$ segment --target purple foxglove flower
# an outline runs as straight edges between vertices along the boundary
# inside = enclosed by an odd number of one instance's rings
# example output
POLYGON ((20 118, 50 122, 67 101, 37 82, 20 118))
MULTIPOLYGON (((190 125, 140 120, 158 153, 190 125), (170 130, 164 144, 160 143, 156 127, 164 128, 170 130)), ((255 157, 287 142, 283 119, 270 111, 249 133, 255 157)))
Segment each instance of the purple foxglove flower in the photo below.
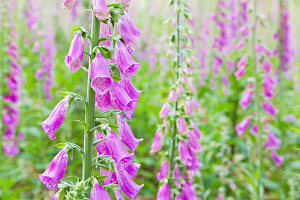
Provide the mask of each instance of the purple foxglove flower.
POLYGON ((179 133, 184 134, 186 134, 187 130, 187 125, 184 119, 180 116, 179 116, 176 121, 177 128, 179 133))
POLYGON ((199 104, 199 103, 195 97, 193 97, 191 101, 191 103, 194 109, 197 110, 201 108, 199 104))
POLYGON ((223 200, 223 195, 222 194, 218 194, 217 200, 223 200))
POLYGON ((59 196, 62 190, 61 188, 59 191, 55 193, 55 195, 50 199, 53 200, 59 200, 59 196))
POLYGON ((230 74, 234 71, 235 65, 234 67, 234 62, 232 60, 228 60, 227 63, 227 73, 230 74))
POLYGON ((251 129, 250 132, 252 135, 256 135, 256 137, 259 133, 258 125, 256 124, 254 124, 251 129))
POLYGON ((122 78, 124 79, 122 79, 118 82, 123 88, 126 92, 130 98, 134 99, 138 99, 140 95, 143 92, 139 90, 134 87, 130 79, 122 78))
POLYGON ((50 190, 56 190, 58 186, 58 182, 61 180, 65 173, 67 165, 68 157, 68 148, 66 147, 64 147, 54 158, 51 162, 46 170, 43 174, 39 174, 39 178, 42 183, 50 190))
POLYGON ((25 138, 25 134, 23 133, 19 133, 18 135, 18 139, 19 141, 23 141, 25 138))
POLYGON ((171 200, 171 190, 169 185, 168 182, 165 182, 159 189, 158 191, 156 200, 171 200))
POLYGON ((90 196, 90 200, 103 200, 103 199, 107 200, 111 200, 111 199, 107 191, 104 189, 103 188, 96 180, 95 182, 93 188, 91 191, 90 196))
POLYGON ((175 198, 175 200, 184 200, 182 195, 181 194, 177 194, 175 198))
POLYGON ((55 139, 55 132, 59 129, 63 122, 67 113, 67 112, 71 98, 69 95, 68 95, 58 103, 49 116, 45 121, 41 123, 41 125, 43 129, 50 139, 53 140, 55 139))
POLYGON ((213 69, 212 70, 214 74, 218 74, 221 67, 223 63, 223 59, 219 57, 215 56, 214 55, 213 65, 213 69))
POLYGON ((262 102, 262 107, 264 111, 268 114, 269 114, 273 117, 275 117, 278 112, 278 111, 274 106, 272 103, 273 102, 268 101, 270 102, 262 102))
POLYGON ((196 138, 199 139, 201 137, 202 133, 198 128, 194 121, 190 120, 191 127, 194 129, 192 130, 195 135, 196 138))
POLYGON ((183 94, 184 92, 183 86, 180 84, 179 84, 176 91, 177 91, 178 96, 179 94, 183 94))
POLYGON ((180 170, 177 163, 176 162, 174 169, 173 176, 174 174, 175 184, 178 188, 179 187, 180 181, 180 180, 182 177, 180 171, 180 170))
POLYGON ((255 46, 255 50, 257 53, 261 53, 264 49, 260 44, 256 44, 255 46))
POLYGON ((153 142, 151 146, 151 151, 154 152, 159 152, 161 149, 163 145, 164 141, 164 135, 162 133, 161 129, 158 129, 155 134, 153 142))
POLYGON ((169 97, 169 101, 172 102, 177 101, 178 98, 177 93, 175 89, 174 89, 170 92, 169 97))
POLYGON ((19 150, 17 141, 15 140, 11 140, 9 141, 5 141, 3 144, 3 149, 6 155, 10 157, 12 157, 18 154, 19 154, 20 150, 19 150))
POLYGON ((188 115, 192 115, 193 111, 193 109, 191 101, 187 101, 184 107, 185 109, 186 114, 188 115))
POLYGON ((281 141, 281 140, 276 137, 273 133, 269 132, 268 135, 268 137, 266 141, 264 146, 265 148, 269 148, 278 149, 282 142, 281 141))
POLYGON ((238 68, 245 67, 247 63, 248 59, 247 56, 243 56, 242 59, 241 57, 237 64, 237 66, 238 68))
POLYGON ((14 77, 7 75, 5 76, 6 82, 6 83, 9 89, 12 91, 18 90, 18 82, 15 77, 14 77))
POLYGON ((251 118, 247 117, 245 119, 235 126, 235 128, 237 132, 238 136, 240 136, 244 133, 246 129, 248 129, 250 123, 250 119, 251 118))
POLYGON ((13 140, 15 136, 16 132, 15 130, 15 126, 13 125, 8 125, 10 126, 6 126, 6 128, 4 132, 3 139, 6 140, 13 140))
POLYGON ((67 10, 71 9, 71 7, 72 9, 74 5, 76 0, 63 0, 62 3, 63 8, 67 10))
POLYGON ((245 67, 239 67, 237 71, 234 73, 237 80, 239 80, 242 76, 243 78, 244 73, 245 75, 246 69, 245 67))
POLYGON ((20 111, 17 109, 11 106, 5 106, 3 109, 3 116, 2 118, 3 124, 8 125, 15 125, 19 124, 19 119, 20 111))
POLYGON ((190 89, 192 93, 196 93, 196 89, 192 81, 188 81, 188 84, 190 89))
POLYGON ((228 78, 226 74, 223 74, 222 77, 222 81, 225 86, 229 87, 230 85, 229 79, 228 78))
POLYGON ((160 181, 164 179, 164 178, 169 176, 170 164, 169 160, 167 160, 161 163, 161 165, 160 170, 156 177, 158 177, 156 178, 160 181))
POLYGON ((192 130, 188 131, 188 144, 190 149, 196 153, 199 153, 201 150, 201 146, 198 142, 196 137, 192 131, 190 131, 192 130))
POLYGON ((116 183, 117 182, 116 173, 114 172, 115 173, 102 169, 101 167, 100 169, 100 175, 102 176, 106 176, 106 178, 102 180, 103 184, 106 185, 113 183, 116 183))
POLYGON ((106 0, 93 0, 93 10, 96 17, 100 20, 104 20, 108 18, 109 16, 109 8, 107 7, 106 0))
POLYGON ((239 102, 239 103, 245 111, 246 108, 247 109, 251 102, 252 98, 254 94, 253 92, 246 90, 248 91, 245 91, 242 98, 239 102))
POLYGON ((6 94, 3 96, 4 102, 9 103, 17 103, 19 100, 19 94, 15 91, 11 91, 12 93, 10 94, 6 94))
POLYGON ((80 69, 82 62, 84 51, 84 40, 81 35, 81 32, 78 32, 74 37, 71 44, 68 55, 66 56, 65 63, 68 68, 70 72, 74 73, 78 71, 80 69))
POLYGON ((288 122, 295 122, 296 121, 296 117, 292 114, 287 114, 289 115, 284 116, 284 120, 288 122))
MULTIPOLYGON (((99 38, 106 37, 112 34, 110 25, 108 22, 107 24, 100 22, 100 27, 99 38)), ((110 40, 105 40, 107 41, 103 41, 99 42, 99 46, 111 46, 111 44, 110 40)))
POLYGON ((236 184, 232 181, 231 181, 229 186, 230 186, 231 191, 232 190, 236 189, 236 184))
POLYGON ((132 59, 126 48, 121 41, 117 41, 115 51, 115 58, 120 71, 124 77, 129 78, 133 76, 137 71, 140 65, 135 61, 132 59))
POLYGON ((97 94, 101 94, 102 95, 106 93, 112 86, 113 84, 113 80, 110 76, 109 67, 105 59, 102 54, 98 52, 96 56, 93 60, 91 66, 91 86, 97 94))
POLYGON ((277 153, 276 149, 272 149, 271 154, 271 156, 275 163, 277 167, 281 166, 283 161, 284 161, 284 157, 283 156, 279 156, 277 153))
POLYGON ((270 99, 273 98, 274 95, 273 90, 275 86, 275 82, 272 78, 271 76, 267 75, 263 78, 264 93, 265 97, 270 98, 270 99))
POLYGON ((236 49, 241 49, 245 44, 245 40, 243 39, 241 39, 236 45, 236 49))
POLYGON ((169 114, 170 110, 170 105, 167 101, 163 106, 159 114, 160 118, 163 119, 167 118, 169 114))
POLYGON ((137 99, 131 99, 126 92, 117 82, 113 81, 114 83, 113 87, 110 91, 110 96, 112 105, 114 109, 119 109, 123 111, 127 119, 130 120, 133 113, 137 105, 138 101, 137 99))
POLYGON ((186 140, 182 140, 179 142, 178 149, 179 155, 181 159, 181 161, 184 165, 189 166, 191 166, 193 161, 193 159, 190 153, 190 151, 185 141, 186 140))
POLYGON ((41 69, 40 69, 36 71, 35 76, 37 80, 42 80, 44 76, 44 71, 41 69))
POLYGON ((118 116, 117 119, 118 130, 120 135, 122 139, 122 140, 127 147, 133 151, 135 151, 136 147, 138 146, 139 142, 143 141, 143 139, 136 139, 131 130, 130 127, 126 121, 126 120, 123 119, 123 116, 118 116))
POLYGON ((199 168, 200 167, 204 165, 200 162, 199 161, 195 153, 195 152, 190 149, 189 148, 190 157, 191 155, 192 159, 191 165, 187 166, 187 167, 191 174, 192 173, 197 173, 199 168))
POLYGON ((184 200, 199 200, 201 199, 197 197, 195 189, 193 186, 194 185, 191 185, 187 182, 185 182, 182 187, 182 191, 183 197, 184 200))
POLYGON ((100 94, 96 94, 95 100, 96 102, 96 107, 102 112, 108 111, 112 106, 112 104, 110 96, 110 92, 108 92, 102 95, 100 94))
POLYGON ((272 63, 267 59, 264 59, 264 61, 262 65, 263 65, 263 69, 267 72, 265 73, 270 73, 272 67, 272 63))
POLYGON ((137 46, 137 41, 141 34, 142 33, 140 29, 136 26, 131 18, 127 12, 124 12, 124 15, 119 15, 120 33, 125 42, 126 46, 130 46, 132 44, 135 46, 137 46))

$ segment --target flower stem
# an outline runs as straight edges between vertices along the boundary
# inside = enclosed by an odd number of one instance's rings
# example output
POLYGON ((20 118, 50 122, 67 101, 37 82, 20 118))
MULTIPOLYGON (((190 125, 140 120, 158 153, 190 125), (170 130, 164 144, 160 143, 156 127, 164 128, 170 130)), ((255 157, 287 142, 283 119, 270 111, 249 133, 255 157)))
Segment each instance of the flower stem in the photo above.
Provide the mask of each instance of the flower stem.
MULTIPOLYGON (((84 152, 82 178, 84 180, 88 179, 91 175, 93 152, 94 132, 90 131, 86 130, 84 133, 84 152)), ((89 62, 89 70, 87 84, 87 96, 86 98, 87 100, 85 112, 85 123, 89 126, 89 130, 93 128, 94 128, 95 124, 95 93, 91 87, 91 80, 90 75, 91 69, 91 65, 93 58, 94 57, 90 57, 89 62)), ((99 37, 100 22, 99 21, 95 16, 93 13, 92 26, 92 35, 90 49, 90 53, 92 56, 92 51, 95 46, 97 46, 97 42, 99 37)))
MULTIPOLYGON (((179 77, 180 59, 180 10, 177 10, 177 23, 176 27, 177 33, 176 39, 177 37, 177 48, 176 46, 177 52, 176 71, 175 79, 175 83, 178 81, 179 77)), ((172 135, 172 140, 170 152, 171 152, 170 157, 170 177, 174 169, 175 164, 174 160, 176 143, 176 136, 177 132, 176 125, 176 117, 174 117, 172 135)), ((174 114, 176 114, 178 107, 178 101, 176 101, 174 107, 174 114)), ((178 0, 177 3, 177 9, 181 8, 180 7, 180 0, 178 0)))

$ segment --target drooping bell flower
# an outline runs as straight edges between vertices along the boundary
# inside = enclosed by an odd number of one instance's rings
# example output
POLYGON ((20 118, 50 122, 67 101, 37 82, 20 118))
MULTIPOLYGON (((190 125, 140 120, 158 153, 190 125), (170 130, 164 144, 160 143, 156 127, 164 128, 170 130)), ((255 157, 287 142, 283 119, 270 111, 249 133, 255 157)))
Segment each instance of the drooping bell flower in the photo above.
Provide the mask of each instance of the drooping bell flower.
POLYGON ((236 45, 236 49, 238 49, 238 50, 242 48, 245 44, 245 40, 243 39, 241 39, 236 45))
POLYGON ((41 123, 41 125, 43 129, 50 139, 53 140, 55 139, 55 132, 59 129, 63 122, 67 113, 68 108, 70 103, 71 97, 68 95, 58 103, 49 116, 45 121, 41 123))
POLYGON ((163 106, 159 114, 160 118, 163 119, 167 118, 169 114, 170 110, 170 105, 167 101, 163 106))
POLYGON ((284 161, 284 157, 283 156, 279 156, 277 153, 276 149, 272 149, 271 154, 271 156, 275 163, 277 167, 281 166, 283 161, 284 161))
POLYGON ((142 32, 141 31, 134 23, 133 21, 127 12, 124 12, 124 15, 119 15, 120 33, 125 42, 125 46, 127 47, 131 45, 137 46, 137 42, 142 32))
POLYGON ((185 182, 182 187, 182 189, 183 199, 194 200, 199 200, 201 199, 197 197, 195 189, 193 185, 191 185, 187 182, 185 182))
POLYGON ((62 188, 57 192, 55 194, 51 199, 52 200, 59 200, 59 197, 62 190, 62 188))
POLYGON ((36 71, 35 76, 37 80, 42 80, 44 76, 44 71, 41 69, 40 69, 36 71))
POLYGON ((187 167, 190 173, 193 174, 198 173, 199 166, 200 167, 204 165, 198 160, 198 159, 195 152, 190 149, 192 148, 189 148, 189 153, 192 158, 191 165, 188 165, 187 167))
POLYGON ((161 129, 158 129, 155 134, 153 142, 151 146, 151 151, 154 152, 159 152, 161 149, 163 145, 164 141, 164 135, 162 133, 161 129))
POLYGON ((65 173, 67 165, 68 157, 68 147, 65 146, 54 158, 51 162, 46 170, 43 174, 39 174, 39 178, 42 183, 50 190, 56 190, 58 187, 58 182, 61 180, 65 173))
POLYGON ((91 86, 97 94, 101 94, 102 95, 106 93, 112 86, 113 84, 113 80, 110 75, 109 68, 109 67, 105 59, 101 53, 99 51, 96 56, 93 60, 91 66, 91 86))
POLYGON ((271 77, 270 75, 266 75, 263 79, 264 93, 265 97, 269 98, 269 99, 273 98, 274 95, 273 90, 275 86, 275 82, 271 77))
POLYGON ((238 136, 240 136, 244 133, 246 129, 248 129, 250 123, 250 119, 251 118, 247 117, 245 119, 240 122, 240 123, 235 126, 235 128, 237 132, 238 136))
POLYGON ((296 121, 296 117, 292 114, 287 114, 289 115, 284 116, 284 120, 288 122, 295 122, 296 121))
POLYGON ((5 106, 3 109, 3 116, 2 118, 3 124, 8 125, 15 125, 19 124, 19 117, 20 111, 17 109, 11 106, 5 106))
POLYGON ((192 130, 197 139, 199 139, 201 137, 202 133, 198 128, 194 121, 190 120, 191 127, 194 128, 192 130))
POLYGON ((160 170, 156 177, 158 177, 156 178, 160 181, 164 179, 164 178, 169 176, 170 164, 169 160, 167 160, 161 163, 161 165, 160 170))
POLYGON ((246 70, 245 66, 238 68, 238 70, 234 73, 237 80, 239 80, 242 76, 243 78, 244 73, 245 75, 246 70))
POLYGON ((223 74, 222 77, 222 81, 225 86, 229 87, 230 85, 229 79, 228 78, 226 74, 223 74))
MULTIPOLYGON (((106 37, 112 34, 111 29, 111 27, 109 23, 105 24, 105 23, 100 22, 100 27, 99 38, 106 37)), ((99 42, 99 46, 109 46, 107 47, 111 46, 111 43, 109 39, 104 41, 99 42)))
POLYGON ((197 139, 195 135, 190 129, 188 132, 188 144, 190 149, 196 153, 199 153, 201 150, 201 146, 197 140, 197 139))
POLYGON ((181 161, 184 165, 189 166, 192 164, 193 159, 191 155, 190 156, 190 152, 188 147, 185 141, 186 140, 181 140, 178 145, 178 149, 179 155, 181 159, 181 161))
POLYGON ((96 94, 95 100, 96 102, 96 107, 102 112, 108 111, 112 106, 112 104, 110 96, 110 92, 108 92, 102 95, 100 94, 96 94))
POLYGON ((197 110, 201 108, 199 104, 199 103, 195 97, 192 97, 191 103, 194 109, 197 110))
POLYGON ((278 149, 282 142, 281 141, 281 140, 276 137, 273 133, 269 132, 268 135, 268 137, 266 141, 264 146, 265 148, 269 148, 278 149))
POLYGON ((107 200, 111 200, 111 199, 107 191, 104 189, 103 188, 97 181, 94 181, 94 185, 92 190, 91 191, 90 196, 90 200, 103 200, 103 199, 107 200))
POLYGON ((187 115, 192 115, 193 111, 193 109, 191 101, 187 101, 185 105, 184 104, 185 111, 187 115))
POLYGON ((180 181, 181 177, 182 178, 178 164, 176 163, 174 168, 174 172, 173 173, 175 181, 174 181, 176 186, 179 187, 180 181))
POLYGON ((273 117, 275 117, 278 112, 278 111, 274 106, 271 101, 267 101, 269 102, 262 102, 262 107, 264 111, 268 114, 269 114, 273 117))
POLYGON ((196 89, 192 81, 188 81, 189 88, 192 93, 196 93, 197 90, 196 89))
POLYGON ((106 20, 109 16, 109 8, 107 7, 106 0, 93 0, 93 11, 96 17, 100 20, 106 20))
POLYGON ((63 0, 62 3, 63 8, 67 10, 71 9, 71 7, 72 9, 74 5, 76 0, 63 0))
POLYGON ((213 62, 213 66, 212 70, 214 74, 218 74, 221 67, 223 63, 223 59, 217 56, 214 56, 213 62))
POLYGON ((74 73, 78 71, 80 69, 84 52, 84 40, 81 35, 81 32, 78 32, 74 37, 71 44, 68 55, 66 56, 65 63, 68 68, 70 72, 74 73))
POLYGON ((169 185, 168 182, 165 182, 159 189, 158 191, 156 200, 171 200, 171 190, 169 185))
POLYGON ((134 99, 138 99, 140 95, 143 92, 135 88, 130 79, 124 78, 122 79, 118 82, 123 88, 126 92, 130 98, 134 99))
POLYGON ((15 130, 15 126, 13 125, 9 125, 8 127, 7 125, 4 131, 3 139, 6 140, 13 140, 15 136, 16 132, 15 130))
POLYGON ((245 67, 247 63, 248 59, 247 56, 243 56, 242 59, 241 57, 237 64, 237 66, 238 68, 243 67, 245 67))
POLYGON ((177 91, 177 94, 183 94, 184 92, 183 86, 180 84, 179 84, 176 91, 177 91))
POLYGON ((124 77, 129 78, 133 76, 137 71, 140 65, 135 61, 131 57, 123 43, 121 41, 117 41, 115 49, 115 58, 120 71, 124 77))
POLYGON ((110 96, 112 105, 114 109, 119 109, 123 111, 127 119, 130 120, 133 113, 137 105, 138 101, 137 99, 131 99, 126 92, 117 82, 113 81, 114 83, 112 88, 110 91, 110 96))
POLYGON ((136 147, 138 146, 139 142, 143 141, 143 139, 136 139, 130 127, 126 121, 126 120, 123 119, 123 116, 118 116, 117 119, 118 130, 120 135, 122 139, 122 140, 127 147, 133 151, 135 151, 136 147))
POLYGON ((227 63, 227 73, 230 74, 234 71, 235 65, 234 67, 234 62, 232 60, 228 60, 227 63))
POLYGON ((169 101, 172 102, 177 101, 178 98, 177 93, 175 89, 174 89, 170 92, 169 97, 169 101))
POLYGON ((251 129, 250 132, 251 134, 257 136, 259 133, 259 129, 257 124, 254 124, 251 129))
POLYGON ((251 102, 252 98, 254 94, 252 91, 246 90, 244 93, 242 98, 239 102, 239 103, 245 111, 246 108, 247 109, 251 102))
POLYGON ((4 141, 3 144, 3 149, 6 155, 10 157, 12 157, 18 154, 19 154, 20 150, 19 151, 18 143, 17 141, 13 139, 14 140, 4 141))
POLYGON ((272 67, 272 63, 266 58, 266 60, 265 58, 262 64, 263 68, 266 72, 266 73, 270 73, 272 67))
POLYGON ((178 132, 182 134, 186 134, 187 130, 187 125, 184 119, 180 116, 179 116, 176 121, 176 124, 178 132))
POLYGON ((175 200, 184 200, 182 195, 181 194, 177 194, 175 198, 175 200))

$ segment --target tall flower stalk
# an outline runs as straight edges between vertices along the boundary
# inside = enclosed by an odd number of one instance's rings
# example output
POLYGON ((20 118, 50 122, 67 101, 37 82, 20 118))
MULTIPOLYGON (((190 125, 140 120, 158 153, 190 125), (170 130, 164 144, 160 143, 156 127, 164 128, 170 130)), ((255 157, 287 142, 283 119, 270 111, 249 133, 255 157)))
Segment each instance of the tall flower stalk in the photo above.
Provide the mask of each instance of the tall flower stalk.
MULTIPOLYGON (((40 124, 51 140, 55 140, 55 133, 62 124, 66 117, 69 106, 74 100, 84 101, 85 107, 85 120, 80 122, 84 128, 84 136, 83 147, 69 142, 56 145, 63 148, 50 164, 44 173, 39 176, 40 180, 51 190, 59 189, 54 197, 70 199, 124 199, 123 194, 133 200, 143 185, 137 185, 133 180, 139 169, 140 165, 133 162, 135 150, 142 139, 136 139, 124 117, 130 120, 137 105, 139 96, 141 92, 135 88, 131 82, 131 78, 137 71, 140 65, 132 59, 130 55, 134 50, 141 33, 140 29, 134 24, 126 8, 129 6, 129 2, 118 4, 107 4, 105 0, 93 0, 91 9, 92 17, 91 34, 83 27, 77 27, 73 29, 75 35, 72 41, 69 52, 65 60, 65 64, 70 72, 75 73, 81 69, 87 72, 87 85, 86 98, 72 92, 65 92, 61 93, 65 98, 60 101, 46 120, 40 124), (68 155, 74 149, 82 154, 82 179, 74 175, 70 182, 68 177, 60 184, 67 167, 68 155), (85 38, 90 40, 89 52, 84 51, 85 38), (89 63, 87 68, 83 66, 83 58, 85 53, 88 57, 89 63), (93 151, 95 147, 98 152, 95 158, 93 151), (97 175, 100 170, 100 176, 106 177, 102 180, 97 175), (131 150, 130 154, 124 144, 131 150), (93 169, 97 169, 98 173, 94 173, 93 169), (96 113, 96 106, 100 112, 96 113)), ((64 9, 71 9, 75 2, 63 0, 64 9)))

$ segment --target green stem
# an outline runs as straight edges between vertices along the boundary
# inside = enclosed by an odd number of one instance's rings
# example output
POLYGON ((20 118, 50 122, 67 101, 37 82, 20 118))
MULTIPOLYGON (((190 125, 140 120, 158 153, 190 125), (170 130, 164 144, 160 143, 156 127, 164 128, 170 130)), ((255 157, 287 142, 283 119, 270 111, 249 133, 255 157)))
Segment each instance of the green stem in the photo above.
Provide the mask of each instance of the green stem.
MULTIPOLYGON (((177 27, 176 25, 177 33, 177 37, 176 35, 177 41, 177 54, 176 69, 175 82, 176 84, 179 78, 180 59, 180 10, 177 10, 177 27)), ((170 152, 171 152, 170 157, 170 171, 173 172, 175 164, 174 160, 176 143, 176 136, 177 132, 176 125, 176 117, 174 117, 172 135, 172 142, 170 152)), ((178 101, 176 101, 174 107, 174 114, 176 114, 178 107, 178 101)), ((177 3, 177 9, 181 8, 180 7, 180 0, 178 0, 177 3)), ((171 175, 173 173, 170 173, 170 177, 171 175)))
MULTIPOLYGON (((93 132, 87 130, 87 131, 84 132, 84 152, 82 178, 84 180, 88 179, 91 175, 92 164, 93 154, 93 148, 94 136, 93 132)), ((94 57, 90 57, 89 64, 89 70, 87 84, 87 95, 86 100, 87 100, 85 112, 85 122, 88 126, 90 130, 91 129, 94 128, 95 124, 95 93, 91 86, 90 74, 91 70, 91 63, 94 57)), ((90 48, 90 53, 92 56, 92 51, 95 46, 97 46, 97 42, 99 37, 100 21, 93 14, 92 25, 92 36, 90 48)))
POLYGON ((257 66, 257 58, 255 49, 256 39, 257 19, 257 0, 255 0, 254 3, 254 25, 252 39, 252 54, 254 61, 254 75, 256 78, 256 84, 255 89, 256 87, 255 110, 256 115, 257 113, 256 121, 258 126, 259 132, 258 138, 259 156, 259 174, 257 182, 257 199, 262 200, 263 198, 263 187, 262 190, 260 192, 262 183, 261 182, 263 170, 263 162, 262 158, 263 150, 262 132, 261 115, 261 111, 259 107, 260 103, 260 92, 258 85, 260 82, 260 76, 259 72, 260 72, 259 68, 257 66))

